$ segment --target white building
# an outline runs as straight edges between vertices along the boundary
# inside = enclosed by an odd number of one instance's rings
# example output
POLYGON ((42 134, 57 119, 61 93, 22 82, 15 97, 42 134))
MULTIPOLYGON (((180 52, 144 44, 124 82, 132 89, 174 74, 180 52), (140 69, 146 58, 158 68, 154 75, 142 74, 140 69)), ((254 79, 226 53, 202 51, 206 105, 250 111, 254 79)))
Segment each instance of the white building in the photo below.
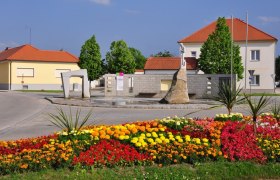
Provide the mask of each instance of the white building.
MULTIPOLYGON (((238 82, 243 89, 250 89, 249 77, 250 77, 248 70, 254 70, 254 75, 252 80, 251 87, 253 91, 264 92, 264 91, 271 92, 274 90, 274 83, 273 76, 275 72, 275 56, 277 39, 274 37, 248 24, 248 33, 247 54, 246 53, 246 34, 247 26, 246 22, 236 18, 233 18, 233 23, 231 19, 226 19, 226 22, 230 29, 230 32, 232 32, 232 23, 233 25, 233 38, 234 42, 240 46, 240 54, 242 58, 242 62, 244 67, 243 79, 238 82), (246 57, 245 56, 247 55, 247 61, 245 61, 246 57)), ((191 35, 186 37, 179 41, 185 48, 184 57, 192 57, 199 58, 200 54, 200 49, 203 44, 207 39, 210 34, 215 30, 216 25, 216 21, 215 21, 199 30, 191 35)))

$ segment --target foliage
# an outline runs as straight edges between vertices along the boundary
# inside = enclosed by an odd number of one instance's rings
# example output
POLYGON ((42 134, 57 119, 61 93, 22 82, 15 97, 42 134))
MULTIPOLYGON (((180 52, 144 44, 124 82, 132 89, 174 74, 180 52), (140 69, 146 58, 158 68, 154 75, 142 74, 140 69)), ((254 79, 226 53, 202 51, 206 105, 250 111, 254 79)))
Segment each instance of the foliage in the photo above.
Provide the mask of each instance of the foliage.
POLYGON ((153 57, 174 57, 174 55, 169 52, 170 51, 164 50, 162 53, 161 51, 154 55, 150 55, 153 57))
POLYGON ((237 74, 238 79, 242 79, 243 75, 244 67, 243 69, 240 53, 240 48, 238 45, 232 44, 230 31, 228 26, 227 26, 225 18, 219 17, 217 21, 216 30, 211 34, 209 36, 202 46, 201 51, 200 57, 198 63, 199 68, 206 74, 231 74, 231 45, 233 46, 232 51, 233 57, 232 55, 233 67, 233 74, 237 74))
POLYGON ((275 60, 275 73, 276 75, 275 80, 278 81, 280 80, 280 56, 278 56, 275 60))
POLYGON ((240 93, 242 89, 239 86, 236 90, 233 86, 232 89, 229 84, 222 83, 219 87, 219 92, 215 99, 220 102, 227 108, 229 116, 231 112, 234 105, 239 104, 242 102, 243 102, 244 98, 239 98, 240 93))
POLYGON ((146 62, 146 58, 142 55, 141 51, 137 50, 137 49, 130 47, 129 49, 131 53, 134 58, 135 64, 136 64, 135 68, 138 69, 144 69, 145 64, 146 62))
POLYGON ((273 116, 263 115, 258 118, 256 135, 253 132, 253 126, 249 121, 251 117, 243 116, 243 120, 236 122, 229 121, 223 122, 216 121, 212 118, 197 119, 195 120, 178 117, 150 121, 129 123, 120 125, 108 125, 88 126, 83 128, 78 131, 74 130, 70 132, 63 131, 51 136, 28 139, 23 139, 15 141, 0 141, 0 174, 12 174, 16 172, 26 172, 61 168, 66 167, 73 169, 82 168, 81 170, 86 172, 90 171, 95 173, 95 168, 100 167, 111 167, 145 165, 156 164, 161 167, 164 165, 186 163, 190 163, 194 167, 198 167, 200 163, 213 161, 217 162, 232 161, 252 161, 261 163, 270 162, 280 162, 280 128, 277 120, 273 116))
POLYGON ((129 145, 121 144, 120 141, 114 140, 105 141, 107 140, 101 140, 99 143, 90 147, 89 150, 80 153, 78 157, 74 157, 73 162, 74 166, 76 164, 81 164, 85 166, 105 167, 126 166, 130 166, 136 164, 142 164, 146 163, 151 164, 152 162, 152 157, 147 154, 140 153, 133 147, 129 145))
POLYGON ((250 95, 248 95, 244 94, 245 99, 248 104, 250 109, 250 113, 252 116, 254 127, 254 132, 256 135, 256 127, 257 117, 261 115, 263 112, 264 114, 265 109, 269 103, 270 98, 266 97, 267 96, 262 95, 257 102, 253 102, 255 101, 251 99, 250 95))
POLYGON ((135 72, 135 69, 136 65, 134 59, 134 58, 125 41, 121 40, 119 41, 114 41, 111 43, 110 50, 106 55, 106 59, 108 67, 108 72, 111 73, 115 73, 122 72, 126 74, 131 74, 135 72))
POLYGON ((81 120, 80 116, 81 112, 81 109, 77 109, 75 115, 75 120, 73 120, 73 117, 71 107, 69 107, 69 114, 67 115, 62 108, 57 108, 58 114, 58 115, 51 113, 49 115, 51 118, 50 122, 62 130, 64 130, 69 134, 73 131, 80 131, 82 127, 86 124, 90 117, 91 117, 93 110, 90 110, 85 117, 81 120))
POLYGON ((261 149, 259 148, 257 144, 256 137, 253 132, 253 127, 249 125, 245 125, 243 128, 243 124, 236 122, 227 122, 224 127, 223 131, 221 135, 221 143, 223 144, 223 148, 222 149, 224 154, 232 161, 238 160, 243 161, 249 160, 256 161, 261 163, 265 162, 266 158, 263 153, 261 149))
POLYGON ((94 35, 92 37, 85 42, 81 49, 79 60, 80 58, 80 60, 78 64, 79 65, 81 69, 87 69, 88 77, 89 80, 92 81, 99 78, 99 77, 103 75, 102 65, 102 61, 101 57, 100 48, 98 44, 94 35))
POLYGON ((273 114, 274 118, 276 118, 278 122, 280 119, 280 104, 278 101, 277 103, 275 99, 275 102, 271 105, 270 109, 271 107, 272 116, 273 114))
POLYGON ((248 162, 219 162, 215 162, 199 163, 195 165, 182 164, 174 166, 168 166, 160 167, 155 165, 153 166, 136 167, 138 166, 119 168, 102 168, 86 170, 78 167, 70 171, 68 168, 54 170, 52 169, 37 172, 33 172, 18 174, 18 173, 0 177, 3 179, 20 179, 25 180, 36 179, 40 180, 41 179, 278 179, 280 175, 280 164, 270 163, 265 164, 261 165, 248 162))
POLYGON ((214 120, 219 121, 225 122, 226 121, 239 121, 243 120, 243 115, 240 113, 232 113, 228 114, 216 114, 215 118, 214 119, 214 120))

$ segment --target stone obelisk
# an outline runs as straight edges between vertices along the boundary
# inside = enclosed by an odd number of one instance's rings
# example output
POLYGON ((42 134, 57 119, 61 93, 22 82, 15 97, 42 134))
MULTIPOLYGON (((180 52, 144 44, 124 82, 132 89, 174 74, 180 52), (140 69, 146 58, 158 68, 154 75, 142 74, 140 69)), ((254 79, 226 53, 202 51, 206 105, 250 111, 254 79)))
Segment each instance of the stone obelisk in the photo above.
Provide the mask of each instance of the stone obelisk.
POLYGON ((171 104, 185 104, 189 102, 188 90, 187 85, 187 78, 186 67, 186 63, 184 59, 184 48, 182 44, 180 44, 181 59, 181 63, 180 67, 176 72, 173 77, 172 83, 170 88, 165 97, 159 101, 160 103, 171 104))

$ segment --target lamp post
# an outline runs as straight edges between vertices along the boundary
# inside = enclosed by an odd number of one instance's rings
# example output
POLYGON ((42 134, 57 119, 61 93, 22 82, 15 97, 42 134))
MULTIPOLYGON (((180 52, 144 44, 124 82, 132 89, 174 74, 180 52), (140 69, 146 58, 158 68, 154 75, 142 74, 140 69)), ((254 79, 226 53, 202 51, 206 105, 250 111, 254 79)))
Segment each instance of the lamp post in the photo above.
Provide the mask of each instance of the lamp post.
POLYGON ((251 88, 253 76, 255 70, 248 70, 249 74, 250 74, 249 78, 250 90, 250 95, 251 93, 251 88))
POLYGON ((271 76, 273 80, 273 91, 275 94, 275 78, 276 74, 271 74, 271 76))

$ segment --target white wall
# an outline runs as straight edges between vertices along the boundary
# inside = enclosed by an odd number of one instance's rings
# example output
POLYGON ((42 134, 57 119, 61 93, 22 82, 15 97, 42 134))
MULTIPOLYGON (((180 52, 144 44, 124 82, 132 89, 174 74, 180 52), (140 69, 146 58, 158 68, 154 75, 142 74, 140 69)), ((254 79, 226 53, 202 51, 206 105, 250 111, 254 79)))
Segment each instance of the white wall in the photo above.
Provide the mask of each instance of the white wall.
MULTIPOLYGON (((247 59, 246 68, 245 65, 245 42, 237 43, 240 47, 240 54, 242 58, 243 68, 244 66, 244 73, 246 70, 246 89, 250 89, 249 80, 249 75, 248 70, 250 69, 255 70, 255 75, 260 75, 260 85, 258 86, 253 86, 250 88, 254 89, 263 90, 273 90, 274 86, 273 83, 273 79, 270 74, 274 74, 275 50, 276 43, 271 41, 269 42, 263 42, 259 41, 261 42, 248 42, 247 51, 247 59), (252 61, 251 58, 251 50, 260 50, 260 61, 252 61)), ((197 51, 197 58, 199 58, 200 54, 200 49, 202 45, 202 43, 184 43, 185 50, 184 57, 191 57, 191 51, 197 51)), ((239 85, 245 89, 245 74, 243 74, 243 79, 238 82, 239 85)))

